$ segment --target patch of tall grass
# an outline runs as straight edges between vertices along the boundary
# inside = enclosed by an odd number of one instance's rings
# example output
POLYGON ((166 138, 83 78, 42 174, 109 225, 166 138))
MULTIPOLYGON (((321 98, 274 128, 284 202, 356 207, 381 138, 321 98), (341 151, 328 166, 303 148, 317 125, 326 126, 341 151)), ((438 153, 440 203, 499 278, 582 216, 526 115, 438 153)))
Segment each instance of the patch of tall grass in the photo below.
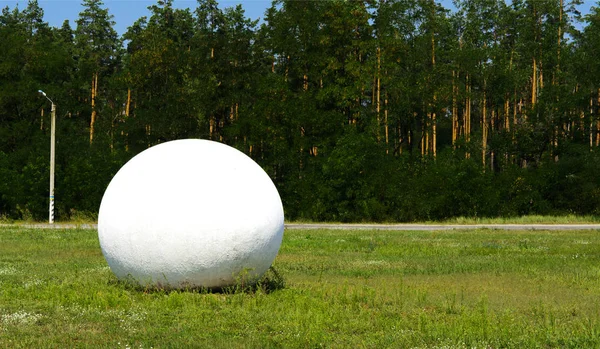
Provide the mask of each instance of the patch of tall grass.
POLYGON ((489 218, 457 217, 442 221, 442 223, 451 224, 587 224, 600 223, 600 216, 585 216, 569 215, 553 216, 531 215, 524 215, 526 216, 504 217, 489 218))

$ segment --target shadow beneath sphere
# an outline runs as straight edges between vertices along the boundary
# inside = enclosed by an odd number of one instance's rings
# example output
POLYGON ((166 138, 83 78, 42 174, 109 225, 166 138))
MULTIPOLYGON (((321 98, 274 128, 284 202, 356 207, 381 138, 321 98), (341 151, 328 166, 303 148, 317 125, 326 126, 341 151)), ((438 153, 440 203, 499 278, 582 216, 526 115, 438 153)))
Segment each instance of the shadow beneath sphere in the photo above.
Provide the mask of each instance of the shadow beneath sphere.
POLYGON ((131 277, 125 280, 119 280, 113 274, 108 281, 109 285, 122 287, 127 290, 149 294, 168 294, 172 292, 186 292, 204 294, 254 294, 259 293, 268 294, 286 288, 286 281, 272 265, 259 280, 255 282, 249 282, 247 279, 247 271, 241 273, 236 279, 236 284, 229 286, 212 288, 182 285, 181 287, 172 287, 167 283, 160 283, 143 286, 136 280, 131 277))

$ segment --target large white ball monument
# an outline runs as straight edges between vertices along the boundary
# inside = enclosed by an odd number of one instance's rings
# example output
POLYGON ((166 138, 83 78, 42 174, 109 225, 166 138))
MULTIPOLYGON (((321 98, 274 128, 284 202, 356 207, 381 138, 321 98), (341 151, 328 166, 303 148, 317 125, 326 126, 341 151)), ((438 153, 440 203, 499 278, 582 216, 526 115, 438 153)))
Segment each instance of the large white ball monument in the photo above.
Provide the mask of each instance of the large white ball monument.
POLYGON ((242 280, 251 283, 259 279, 270 267, 280 248, 284 227, 283 207, 276 187, 260 166, 243 153, 227 145, 207 140, 189 139, 167 142, 147 149, 130 160, 116 174, 105 191, 99 210, 98 231, 101 249, 112 271, 119 279, 137 282, 141 285, 174 288, 200 287, 215 288, 233 285, 242 280))

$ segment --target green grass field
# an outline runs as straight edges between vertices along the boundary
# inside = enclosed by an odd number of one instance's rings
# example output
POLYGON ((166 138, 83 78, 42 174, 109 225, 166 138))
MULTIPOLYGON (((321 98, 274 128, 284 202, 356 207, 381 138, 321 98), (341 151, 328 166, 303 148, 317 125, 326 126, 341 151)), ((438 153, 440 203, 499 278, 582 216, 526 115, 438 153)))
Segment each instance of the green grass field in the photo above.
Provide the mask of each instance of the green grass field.
POLYGON ((139 290, 118 282, 111 273, 101 253, 96 232, 92 230, 35 230, 18 227, 2 227, 0 231, 0 348, 92 347, 129 348, 235 347, 334 348, 511 348, 558 347, 589 348, 600 347, 600 231, 512 231, 484 230, 429 232, 313 230, 289 230, 286 234, 274 267, 285 280, 285 287, 260 287, 245 290, 233 289, 222 292, 139 290))

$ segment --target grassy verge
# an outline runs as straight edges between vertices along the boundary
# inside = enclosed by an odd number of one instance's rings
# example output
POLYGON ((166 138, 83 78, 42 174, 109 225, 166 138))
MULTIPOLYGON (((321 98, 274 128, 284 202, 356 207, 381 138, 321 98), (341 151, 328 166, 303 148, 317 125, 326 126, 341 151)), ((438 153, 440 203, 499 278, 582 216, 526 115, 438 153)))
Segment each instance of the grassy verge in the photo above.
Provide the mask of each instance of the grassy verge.
MULTIPOLYGON (((439 221, 409 222, 381 222, 390 224, 397 223, 433 224, 591 224, 600 223, 600 216, 592 216, 594 215, 584 216, 569 215, 557 216, 525 215, 527 216, 503 217, 490 218, 488 217, 457 217, 445 220, 439 221)), ((300 220, 287 223, 341 223, 339 222, 317 222, 300 220)))
MULTIPOLYGON (((418 224, 591 224, 600 223, 600 216, 577 216, 573 215, 555 216, 548 216, 529 215, 525 216, 489 218, 481 217, 457 217, 442 221, 408 222, 418 224)), ((62 221, 57 221, 58 224, 73 224, 77 225, 96 224, 97 220, 95 216, 91 215, 85 215, 81 214, 73 219, 62 221)), ((48 222, 26 221, 16 221, 0 217, 0 224, 15 225, 22 225, 42 223, 43 224, 48 222)), ((285 223, 317 223, 321 224, 325 222, 315 222, 303 220, 291 221, 285 223)), ((341 223, 339 222, 326 222, 327 223, 341 223)), ((397 222, 383 222, 386 223, 399 223, 397 222)))
POLYGON ((600 347, 600 235, 598 231, 501 231, 491 230, 424 232, 313 230, 287 230, 275 267, 286 280, 286 287, 277 289, 232 290, 219 293, 180 291, 166 292, 137 290, 116 281, 103 259, 95 230, 35 230, 16 227, 0 227, 0 347, 20 348, 71 347, 149 348, 214 347, 232 348, 381 347, 453 348, 600 347))
POLYGON ((576 216, 572 215, 558 216, 545 216, 527 215, 529 216, 511 217, 489 218, 482 218, 460 217, 454 218, 441 222, 447 224, 583 224, 587 223, 591 224, 600 222, 600 216, 576 216))

